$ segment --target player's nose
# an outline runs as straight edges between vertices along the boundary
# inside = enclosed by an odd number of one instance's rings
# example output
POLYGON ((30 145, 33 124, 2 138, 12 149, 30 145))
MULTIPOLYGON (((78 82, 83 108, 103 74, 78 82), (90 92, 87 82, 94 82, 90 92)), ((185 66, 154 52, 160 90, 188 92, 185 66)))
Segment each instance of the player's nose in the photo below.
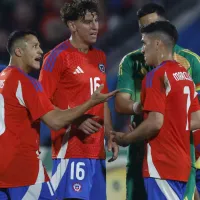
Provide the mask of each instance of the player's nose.
POLYGON ((141 51, 144 55, 144 47, 142 47, 141 51))
POLYGON ((39 50, 39 52, 37 52, 41 55, 43 55, 43 51, 40 47, 39 50))
POLYGON ((98 23, 94 21, 94 22, 91 23, 91 28, 94 30, 98 30, 98 23))

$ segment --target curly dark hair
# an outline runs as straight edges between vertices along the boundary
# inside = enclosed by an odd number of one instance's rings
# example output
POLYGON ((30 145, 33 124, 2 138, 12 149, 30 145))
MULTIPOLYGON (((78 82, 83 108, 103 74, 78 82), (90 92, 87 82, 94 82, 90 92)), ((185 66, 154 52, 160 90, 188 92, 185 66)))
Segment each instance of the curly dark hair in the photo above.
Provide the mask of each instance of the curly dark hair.
POLYGON ((96 0, 71 0, 67 2, 63 5, 63 6, 60 11, 60 15, 62 20, 66 25, 67 23, 67 21, 73 21, 84 17, 87 11, 94 13, 94 12, 98 14, 98 1, 96 0))

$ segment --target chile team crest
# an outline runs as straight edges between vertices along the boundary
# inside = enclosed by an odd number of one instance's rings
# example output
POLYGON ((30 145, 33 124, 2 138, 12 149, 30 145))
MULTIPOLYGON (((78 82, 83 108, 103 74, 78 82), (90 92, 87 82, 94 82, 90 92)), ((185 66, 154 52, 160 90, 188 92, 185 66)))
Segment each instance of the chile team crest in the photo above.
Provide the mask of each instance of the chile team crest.
POLYGON ((82 187, 81 186, 79 183, 75 183, 73 186, 74 191, 79 192, 80 192, 82 187))
POLYGON ((101 72, 105 73, 105 68, 104 64, 99 64, 99 68, 101 72))

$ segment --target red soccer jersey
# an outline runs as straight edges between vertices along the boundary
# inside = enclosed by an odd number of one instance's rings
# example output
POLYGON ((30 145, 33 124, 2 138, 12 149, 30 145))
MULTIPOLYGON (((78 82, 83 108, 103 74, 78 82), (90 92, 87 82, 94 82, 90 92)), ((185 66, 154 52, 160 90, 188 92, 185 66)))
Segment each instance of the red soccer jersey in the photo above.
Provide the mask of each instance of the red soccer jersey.
POLYGON ((191 167, 190 154, 190 113, 199 110, 199 106, 194 84, 191 78, 185 69, 179 63, 172 61, 164 62, 149 73, 147 75, 143 82, 142 89, 141 99, 146 117, 149 112, 158 112, 164 114, 164 123, 157 136, 147 141, 144 161, 143 166, 143 173, 144 177, 150 177, 182 181, 188 181, 191 167))
POLYGON ((46 113, 54 108, 44 92, 39 82, 21 71, 18 67, 8 67, 0 73, 0 79, 0 149, 0 157, 1 161, 0 168, 0 188, 16 187, 32 185, 36 183, 41 183, 49 180, 48 176, 39 157, 39 124, 37 120, 46 113))
MULTIPOLYGON (((48 96, 54 105, 62 109, 73 108, 83 103, 90 98, 92 93, 100 84, 104 84, 106 88, 105 66, 106 62, 105 54, 101 51, 94 48, 91 48, 87 54, 81 52, 72 46, 69 40, 67 40, 60 44, 51 51, 45 55, 45 57, 39 80, 42 84, 48 96)), ((52 131, 52 158, 90 158, 103 159, 105 158, 104 143, 104 128, 101 128, 100 131, 90 135, 87 135, 83 132, 77 129, 76 125, 70 125, 68 128, 57 131, 52 131)), ((104 119, 104 105, 101 104, 94 107, 86 113, 97 116, 102 120, 104 119)))

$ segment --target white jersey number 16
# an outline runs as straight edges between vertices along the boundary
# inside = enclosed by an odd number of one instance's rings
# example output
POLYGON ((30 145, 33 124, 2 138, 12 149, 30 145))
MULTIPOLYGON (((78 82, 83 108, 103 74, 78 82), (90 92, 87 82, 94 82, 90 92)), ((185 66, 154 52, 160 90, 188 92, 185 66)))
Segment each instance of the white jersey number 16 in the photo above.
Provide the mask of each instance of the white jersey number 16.
POLYGON ((94 77, 96 78, 90 78, 90 88, 91 96, 95 90, 100 86, 100 82, 99 84, 100 78, 98 77, 94 77))
POLYGON ((85 169, 84 171, 85 163, 83 162, 77 162, 79 163, 72 162, 71 165, 70 175, 70 179, 73 180, 76 178, 78 180, 83 180, 85 176, 85 169))

